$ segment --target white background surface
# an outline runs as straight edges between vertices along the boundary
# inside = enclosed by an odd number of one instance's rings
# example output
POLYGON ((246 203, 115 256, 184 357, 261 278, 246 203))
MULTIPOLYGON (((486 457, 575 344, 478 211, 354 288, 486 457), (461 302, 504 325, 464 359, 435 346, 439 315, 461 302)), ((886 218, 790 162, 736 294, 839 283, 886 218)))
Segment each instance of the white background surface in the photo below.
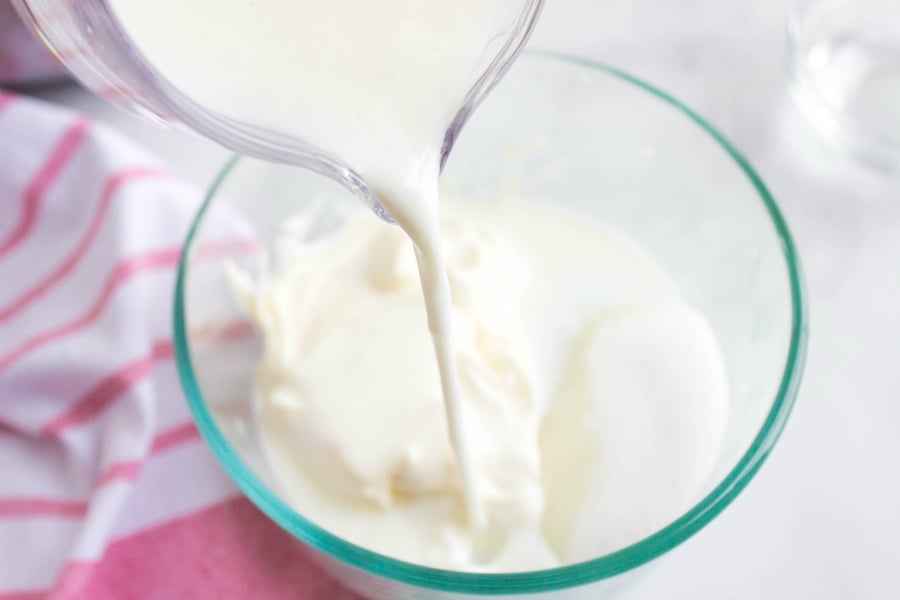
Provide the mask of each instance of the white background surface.
MULTIPOLYGON (((798 243, 811 299, 811 335, 806 374, 791 422, 767 464, 733 505, 626 594, 627 599, 686 598, 702 600, 772 599, 859 599, 900 597, 900 315, 900 181, 858 165, 818 137, 788 99, 784 18, 789 0, 546 0, 547 8, 532 45, 571 51, 618 66, 667 90, 690 105, 732 139, 758 169, 782 207, 798 243)), ((204 187, 228 154, 199 139, 145 125, 76 89, 46 91, 42 96, 88 111, 122 128, 172 162, 176 170, 204 187)))

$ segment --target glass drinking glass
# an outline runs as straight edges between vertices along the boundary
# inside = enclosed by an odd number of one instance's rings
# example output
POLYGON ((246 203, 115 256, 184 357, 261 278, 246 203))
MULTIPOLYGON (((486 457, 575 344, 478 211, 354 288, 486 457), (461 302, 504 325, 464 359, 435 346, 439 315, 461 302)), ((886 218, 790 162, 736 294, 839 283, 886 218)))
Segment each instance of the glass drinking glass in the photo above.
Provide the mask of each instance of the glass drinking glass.
POLYGON ((789 15, 789 30, 791 61, 797 99, 805 112, 817 128, 867 162, 900 173, 900 0, 806 0, 796 4, 789 15))
MULTIPOLYGON (((355 193, 385 219, 386 215, 362 178, 350 168, 315 147, 310 141, 277 134, 225 116, 198 104, 159 74, 132 41, 105 0, 12 0, 22 17, 35 29, 61 62, 90 90, 124 108, 160 123, 187 128, 240 153, 267 160, 302 166, 333 178, 355 193)), ((460 130, 474 109, 503 74, 522 48, 536 22, 543 0, 498 0, 494 35, 483 53, 484 61, 478 68, 483 74, 466 96, 444 138, 443 155, 445 160, 460 130)), ((297 75, 285 72, 285 78, 297 75)))
POLYGON ((320 228, 333 227, 345 210, 364 210, 346 189, 309 171, 243 158, 231 160, 214 183, 191 229, 178 272, 174 312, 176 356, 181 380, 199 428, 226 471, 254 503, 309 549, 309 553, 344 584, 370 598, 385 600, 459 599, 502 594, 512 598, 605 598, 711 521, 742 491, 773 447, 788 418, 800 380, 805 354, 807 310, 796 249, 776 204, 755 172, 724 138, 683 105, 655 88, 607 67, 565 56, 525 53, 472 118, 446 166, 441 183, 454 197, 473 202, 514 202, 520 198, 547 203, 620 230, 648 252, 669 273, 685 298, 707 316, 723 348, 731 384, 730 414, 724 447, 705 489, 690 510, 654 534, 612 554, 551 570, 511 574, 482 574, 445 571, 399 561, 352 544, 317 526, 284 499, 264 457, 255 419, 254 373, 262 342, 234 300, 221 264, 210 260, 209 247, 232 248, 229 258, 255 276, 276 247, 280 225, 295 215, 314 215, 320 228))

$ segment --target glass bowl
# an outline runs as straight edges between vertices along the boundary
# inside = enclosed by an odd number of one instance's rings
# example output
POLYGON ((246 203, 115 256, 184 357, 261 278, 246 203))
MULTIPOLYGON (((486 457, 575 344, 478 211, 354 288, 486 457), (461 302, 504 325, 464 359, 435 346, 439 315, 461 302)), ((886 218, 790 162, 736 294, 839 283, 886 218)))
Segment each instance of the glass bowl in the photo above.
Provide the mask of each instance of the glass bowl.
POLYGON ((581 563, 550 570, 511 574, 482 574, 442 571, 396 560, 353 545, 315 525, 283 500, 266 463, 256 429, 253 382, 261 342, 232 297, 220 260, 223 252, 252 273, 263 268, 275 245, 280 222, 296 214, 314 214, 324 228, 339 211, 365 207, 333 181, 300 169, 235 157, 226 165, 212 187, 190 231, 178 273, 174 313, 176 355, 182 383, 199 428, 227 472, 254 503, 310 549, 311 556, 352 589, 374 599, 460 598, 504 594, 524 598, 542 591, 540 598, 597 598, 614 590, 709 523, 739 494, 763 463, 786 424, 800 381, 805 353, 807 312, 798 257, 786 224, 766 187, 738 152, 706 122, 665 93, 609 67, 562 55, 532 52, 521 58, 466 126, 441 180, 456 196, 479 202, 522 197, 555 204, 618 229, 647 251, 670 274, 685 298, 708 317, 725 352, 731 389, 730 415, 724 447, 708 485, 693 508, 657 532, 621 550, 581 563))

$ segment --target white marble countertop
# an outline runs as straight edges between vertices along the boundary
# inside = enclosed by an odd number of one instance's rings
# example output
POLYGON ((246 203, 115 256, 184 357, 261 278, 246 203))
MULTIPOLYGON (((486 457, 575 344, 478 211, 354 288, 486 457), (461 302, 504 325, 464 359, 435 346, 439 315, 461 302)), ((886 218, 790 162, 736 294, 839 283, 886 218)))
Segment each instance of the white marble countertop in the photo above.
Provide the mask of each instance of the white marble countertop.
MULTIPOLYGON (((819 138, 788 99, 784 19, 790 0, 550 0, 532 45, 574 52, 618 66, 669 91, 709 119, 749 157, 781 205, 796 238, 805 269, 811 305, 811 336, 806 373, 796 408, 781 441, 759 474, 731 507, 627 593, 628 599, 689 598, 693 600, 894 598, 900 596, 900 316, 900 179, 868 171, 819 138)), ((173 163, 177 171, 205 186, 228 153, 201 140, 141 123, 74 88, 46 91, 42 96, 92 113, 130 133, 173 163)))

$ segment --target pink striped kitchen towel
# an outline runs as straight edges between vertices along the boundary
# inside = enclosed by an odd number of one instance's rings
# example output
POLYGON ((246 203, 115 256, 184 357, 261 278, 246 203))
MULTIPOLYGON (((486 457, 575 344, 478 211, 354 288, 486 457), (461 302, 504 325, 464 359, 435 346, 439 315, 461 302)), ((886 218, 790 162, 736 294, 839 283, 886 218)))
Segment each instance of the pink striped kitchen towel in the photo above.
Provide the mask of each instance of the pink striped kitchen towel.
POLYGON ((113 131, 86 118, 41 102, 0 92, 0 599, 255 598, 356 599, 312 565, 293 540, 243 498, 213 459, 195 429, 181 391, 173 361, 170 318, 172 289, 178 252, 200 194, 171 176, 159 162, 113 131))

